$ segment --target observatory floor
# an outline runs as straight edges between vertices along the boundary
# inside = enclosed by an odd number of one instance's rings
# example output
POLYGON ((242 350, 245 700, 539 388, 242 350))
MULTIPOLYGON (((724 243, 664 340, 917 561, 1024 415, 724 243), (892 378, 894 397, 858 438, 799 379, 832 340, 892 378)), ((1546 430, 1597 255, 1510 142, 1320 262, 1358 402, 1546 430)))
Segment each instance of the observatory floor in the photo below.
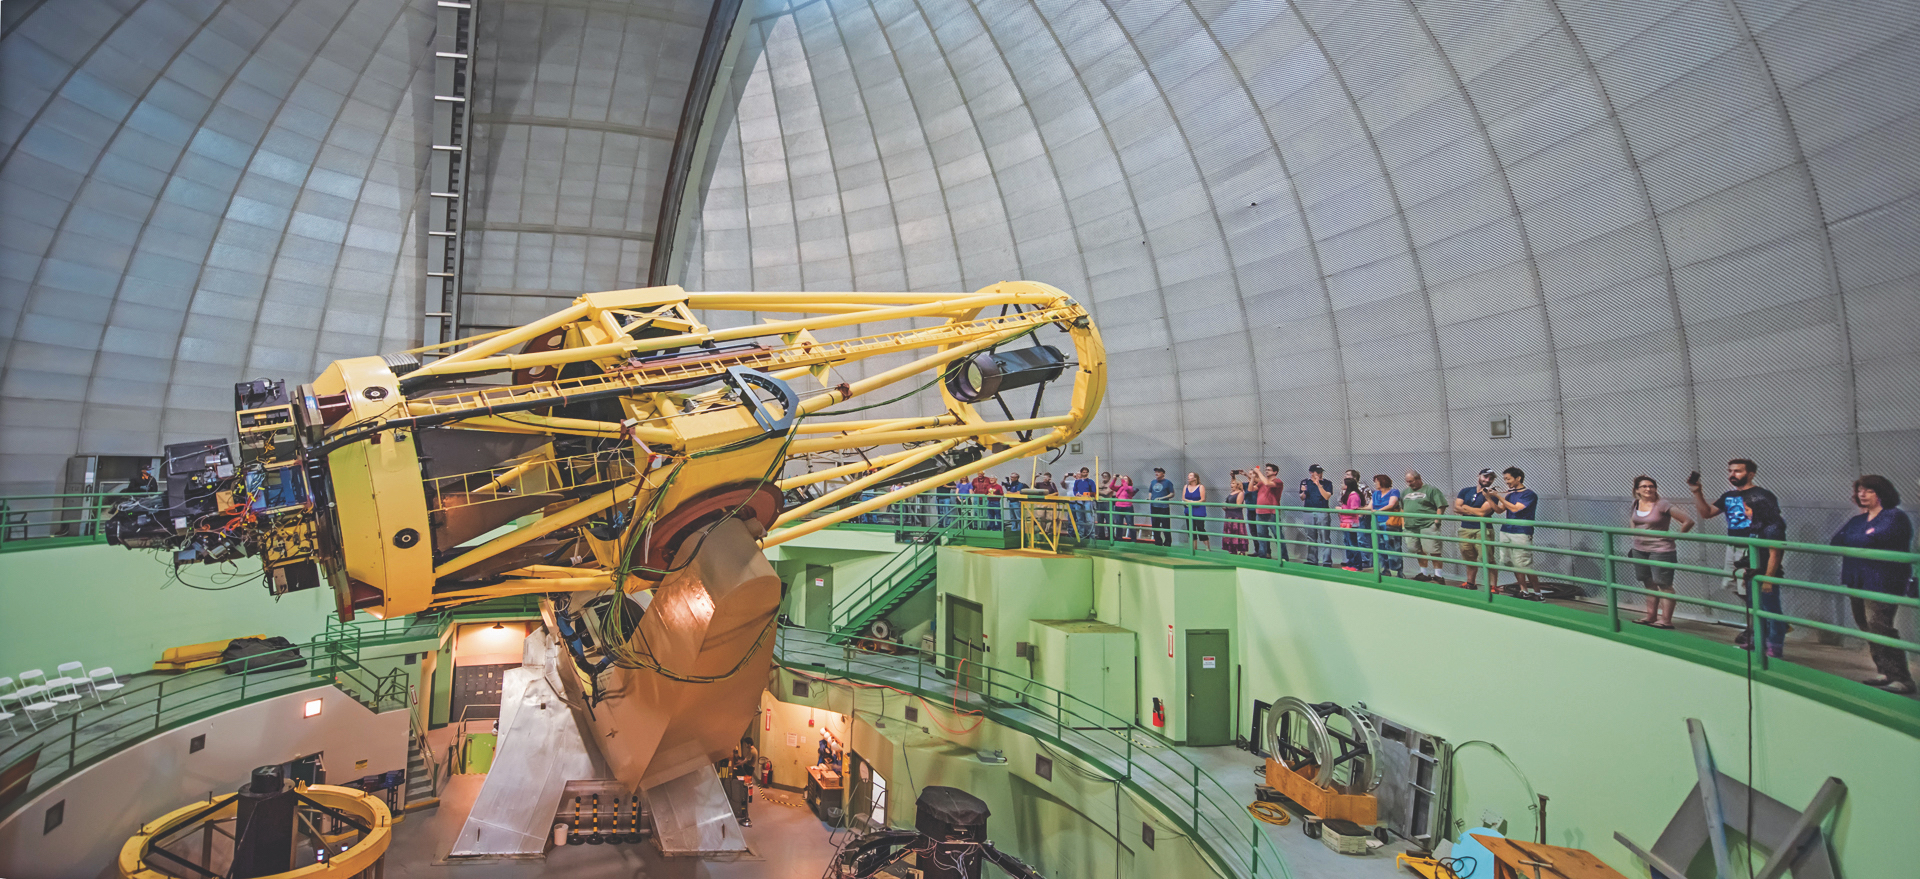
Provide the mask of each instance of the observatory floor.
POLYGON ((819 879, 843 834, 829 840, 830 829, 803 808, 756 802, 752 810, 753 826, 744 829, 751 853, 733 858, 664 858, 649 842, 637 845, 568 846, 551 849, 544 859, 505 859, 448 863, 445 858, 485 778, 480 775, 459 775, 445 785, 439 806, 410 814, 395 830, 394 842, 386 858, 386 877, 435 877, 439 879, 527 879, 564 876, 573 879, 597 879, 601 877, 643 877, 657 879, 819 879))

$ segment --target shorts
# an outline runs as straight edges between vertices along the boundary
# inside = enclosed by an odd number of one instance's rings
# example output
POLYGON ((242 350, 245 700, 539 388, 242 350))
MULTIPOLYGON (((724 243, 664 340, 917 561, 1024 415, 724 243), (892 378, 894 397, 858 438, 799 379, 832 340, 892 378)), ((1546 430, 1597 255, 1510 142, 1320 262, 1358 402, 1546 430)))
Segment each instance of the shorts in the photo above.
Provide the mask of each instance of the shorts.
POLYGON ((1457 536, 1462 540, 1458 544, 1460 559, 1467 562, 1477 562, 1480 557, 1480 546, 1478 542, 1481 535, 1481 529, 1472 529, 1462 528, 1457 531, 1457 536))
POLYGON ((1502 531, 1497 533, 1497 539, 1500 544, 1499 551, 1499 564, 1509 568, 1524 569, 1532 569, 1534 562, 1534 555, 1531 548, 1534 538, 1532 534, 1519 534, 1502 531))
MULTIPOLYGON (((1671 587, 1673 583, 1675 570, 1671 568, 1639 564, 1633 565, 1636 580, 1644 584, 1671 587)), ((1677 561, 1677 551, 1656 552, 1633 549, 1629 552, 1629 558, 1673 563, 1677 561)))
POLYGON ((1408 551, 1418 556, 1439 557, 1444 555, 1444 542, 1440 539, 1438 529, 1434 528, 1416 531, 1410 530, 1406 532, 1406 543, 1408 551))

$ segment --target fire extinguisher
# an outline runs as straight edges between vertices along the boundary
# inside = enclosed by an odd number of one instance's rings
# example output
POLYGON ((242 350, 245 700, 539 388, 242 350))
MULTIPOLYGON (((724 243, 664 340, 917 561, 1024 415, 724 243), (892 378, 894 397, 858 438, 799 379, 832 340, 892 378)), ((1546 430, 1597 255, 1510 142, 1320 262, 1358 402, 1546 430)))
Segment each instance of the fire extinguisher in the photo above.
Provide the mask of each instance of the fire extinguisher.
POLYGON ((1161 699, 1155 696, 1152 700, 1152 724, 1156 727, 1165 727, 1166 723, 1165 707, 1161 699))
POLYGON ((759 777, 761 787, 771 787, 772 783, 773 765, 770 759, 763 758, 760 768, 759 777))

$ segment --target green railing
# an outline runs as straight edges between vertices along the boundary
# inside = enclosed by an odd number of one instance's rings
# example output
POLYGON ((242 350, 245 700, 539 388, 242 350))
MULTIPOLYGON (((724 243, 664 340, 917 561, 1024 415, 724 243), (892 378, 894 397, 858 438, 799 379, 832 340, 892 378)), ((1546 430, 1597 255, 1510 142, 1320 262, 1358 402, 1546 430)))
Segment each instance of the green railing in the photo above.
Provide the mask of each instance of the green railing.
POLYGON ((967 521, 955 515, 940 516, 938 507, 930 503, 909 500, 898 504, 901 509, 893 512, 905 521, 918 522, 926 521, 926 525, 897 526, 912 529, 918 528, 925 539, 910 544, 890 558, 878 571, 832 604, 831 628, 838 633, 850 626, 876 602, 882 600, 905 578, 934 558, 938 547, 947 543, 964 531, 971 530, 967 521))
POLYGON ((0 551, 98 543, 105 543, 104 524, 118 504, 128 500, 157 497, 158 493, 81 493, 75 494, 20 495, 0 497, 0 551))
POLYGON ((0 808, 0 817, 77 773, 156 734, 251 703, 330 684, 376 713, 404 708, 408 704, 410 675, 400 667, 382 673, 361 663, 353 645, 322 638, 299 646, 301 666, 264 671, 255 667, 277 663, 274 654, 255 655, 174 674, 133 675, 122 689, 95 693, 83 683, 81 700, 61 704, 62 715, 36 716, 37 731, 22 717, 15 718, 22 732, 0 749, 0 768, 25 760, 38 759, 28 788, 8 806, 0 808))
POLYGON ((1141 746, 1138 738, 1151 735, 1133 721, 1036 680, 958 656, 922 652, 916 647, 902 654, 877 653, 829 642, 830 633, 783 626, 776 636, 776 661, 788 669, 886 686, 925 698, 931 705, 952 704, 961 711, 977 711, 998 724, 1026 734, 1069 753, 1138 795, 1194 842, 1201 855, 1227 877, 1291 877, 1275 842, 1245 808, 1246 794, 1236 794, 1172 746, 1141 746))
MULTIPOLYGON (((1084 546, 1125 550, 1149 547, 1156 532, 1166 534, 1168 546, 1155 550, 1234 565, 1270 565, 1309 572, 1317 569, 1300 558, 1313 551, 1330 557, 1335 568, 1350 551, 1361 575, 1384 582, 1392 559, 1404 570, 1418 567, 1418 556, 1405 545, 1414 532, 1382 527, 1382 515, 1403 516, 1409 523, 1434 522, 1437 527, 1418 536, 1440 541, 1446 564, 1472 567, 1479 572, 1477 591, 1489 602, 1519 600, 1487 587, 1502 575, 1527 574, 1584 588, 1604 602, 1609 628, 1622 631, 1621 597, 1651 596, 1710 611, 1732 614, 1752 628, 1755 621, 1767 621, 1856 638, 1869 643, 1920 654, 1920 642, 1865 631, 1837 622, 1763 607, 1767 588, 1784 597, 1795 591, 1840 599, 1860 599, 1920 609, 1920 597, 1854 589, 1837 584, 1840 561, 1847 558, 1893 563, 1910 568, 1920 563, 1920 554, 1696 533, 1657 532, 1679 544, 1682 561, 1669 562, 1629 557, 1632 538, 1650 533, 1626 527, 1534 521, 1535 542, 1522 548, 1535 554, 1534 565, 1518 567, 1502 563, 1497 530, 1507 519, 1404 513, 1348 512, 1357 519, 1353 527, 1340 527, 1340 509, 1169 502, 1165 514, 1153 514, 1149 502, 1135 499, 1130 510, 1116 508, 1108 498, 1054 498, 1072 504, 1078 541, 1084 546), (1626 580, 1635 564, 1708 578, 1716 584, 1733 575, 1722 561, 1727 547, 1746 550, 1750 558, 1764 560, 1769 549, 1785 552, 1784 568, 1823 568, 1834 582, 1764 575, 1764 565, 1745 577, 1762 588, 1749 588, 1745 597, 1730 601, 1679 592, 1657 591, 1626 580), (1256 562, 1224 548, 1227 538, 1247 542, 1249 550, 1276 543, 1286 550, 1269 549, 1273 562, 1256 562), (1473 546, 1477 560, 1460 559, 1459 545, 1473 546), (1554 570, 1542 562, 1556 559, 1565 561, 1565 570, 1554 570), (1224 534, 1226 525, 1243 526, 1245 534, 1224 534), (1206 507, 1207 517, 1190 515, 1192 507, 1206 507), (1328 525, 1302 520, 1323 515, 1328 525), (1460 537, 1462 528, 1478 532, 1474 537, 1460 537), (1156 519, 1165 520, 1165 529, 1153 527, 1156 519), (1277 560, 1285 551, 1296 561, 1277 560), (1197 538, 1208 538, 1211 545, 1203 548, 1197 538)), ((983 497, 955 496, 956 516, 984 517, 983 497)), ((1757 662, 1764 669, 1771 658, 1756 650, 1757 662)), ((1433 588, 1457 594, 1456 587, 1434 584, 1433 588)), ((918 521, 903 513, 897 516, 902 523, 918 521)))
POLYGON ((434 611, 385 619, 377 619, 360 615, 350 622, 342 622, 333 614, 326 619, 321 639, 351 645, 354 650, 366 646, 390 644, 441 637, 449 626, 465 619, 480 617, 530 616, 539 614, 539 594, 526 594, 501 597, 434 611))

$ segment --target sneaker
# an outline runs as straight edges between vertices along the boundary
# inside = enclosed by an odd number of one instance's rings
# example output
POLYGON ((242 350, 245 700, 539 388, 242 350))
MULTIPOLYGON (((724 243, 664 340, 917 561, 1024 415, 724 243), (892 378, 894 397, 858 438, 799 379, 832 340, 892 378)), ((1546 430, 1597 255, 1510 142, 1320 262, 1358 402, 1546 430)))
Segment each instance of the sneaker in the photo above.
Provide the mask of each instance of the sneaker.
POLYGON ((1752 637, 1752 633, 1750 629, 1740 631, 1734 640, 1735 645, 1744 649, 1751 649, 1752 637))
POLYGON ((1908 680, 1906 681, 1889 681, 1878 686, 1878 688, 1891 693, 1906 695, 1913 695, 1916 691, 1916 687, 1913 681, 1908 680))
POLYGON ((1765 649, 1765 655, 1770 658, 1784 658, 1784 652, 1783 648, 1770 646, 1765 649))
POLYGON ((1428 574, 1420 573, 1415 575, 1412 579, 1417 582, 1431 582, 1428 574))

